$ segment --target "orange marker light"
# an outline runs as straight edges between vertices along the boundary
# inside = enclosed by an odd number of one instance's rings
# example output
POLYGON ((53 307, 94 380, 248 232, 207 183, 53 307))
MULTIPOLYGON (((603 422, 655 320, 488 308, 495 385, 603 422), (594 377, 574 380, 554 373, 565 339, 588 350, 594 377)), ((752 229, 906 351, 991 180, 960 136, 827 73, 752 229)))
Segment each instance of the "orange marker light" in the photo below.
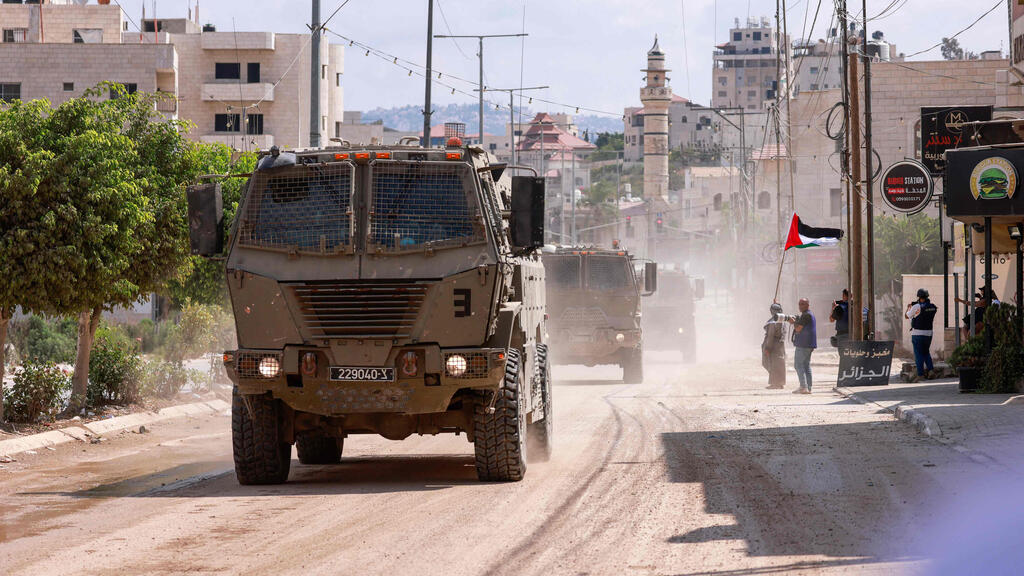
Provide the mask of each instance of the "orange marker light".
POLYGON ((389 159, 391 158, 391 154, 387 152, 380 152, 376 153, 376 158, 379 159, 389 159))
POLYGON ((345 153, 339 153, 334 155, 335 160, 345 160, 349 159, 349 154, 345 153))
POLYGON ((368 153, 356 153, 354 157, 358 160, 369 160, 370 158, 370 154, 368 153))
POLYGON ((448 160, 461 160, 462 156, 463 155, 459 152, 447 152, 446 156, 448 160))

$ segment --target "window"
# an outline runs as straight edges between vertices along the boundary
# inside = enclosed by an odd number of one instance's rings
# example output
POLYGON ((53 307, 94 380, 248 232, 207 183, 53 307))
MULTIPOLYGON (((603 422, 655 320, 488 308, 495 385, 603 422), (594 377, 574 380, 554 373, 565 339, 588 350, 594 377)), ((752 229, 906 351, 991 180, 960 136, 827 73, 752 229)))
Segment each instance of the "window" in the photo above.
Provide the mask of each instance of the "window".
POLYGON ((73 29, 73 43, 77 43, 98 44, 103 42, 103 29, 73 29))
POLYGON ((21 100, 21 83, 0 83, 0 101, 6 102, 10 102, 14 100, 21 100))
POLYGON ((837 188, 832 188, 830 191, 830 216, 835 217, 840 217, 842 214, 842 196, 841 189, 837 188))
POLYGON ((713 198, 713 209, 716 211, 722 211, 722 193, 716 193, 713 198))
POLYGON ((134 95, 138 90, 138 86, 134 83, 120 83, 110 88, 109 95, 109 99, 117 99, 121 94, 123 89, 124 95, 134 95), (118 88, 119 85, 122 88, 118 88))
POLYGON ((589 256, 587 260, 587 289, 595 291, 618 290, 625 290, 632 289, 634 284, 633 273, 627 259, 623 257, 589 256))
POLYGON ((753 39, 754 41, 758 41, 762 40, 762 33, 758 31, 754 31, 756 32, 753 32, 753 39))
POLYGON ((337 138, 341 138, 342 126, 342 122, 337 122, 336 120, 335 124, 334 137, 337 138))
POLYGON ((758 195, 757 204, 758 209, 771 209, 771 196, 767 191, 763 191, 758 195))
POLYGON ((817 75, 819 72, 819 68, 817 67, 810 67, 809 72, 812 75, 817 75))
POLYGON ((580 280, 580 257, 573 255, 548 255, 543 258, 546 281, 560 288, 574 289, 579 288, 580 280))
POLYGON ((748 98, 752 98, 756 97, 756 92, 757 91, 751 90, 747 92, 747 96, 748 98))
POLYGON ((154 20, 147 20, 143 22, 143 27, 145 32, 152 32, 156 31, 161 32, 164 30, 165 21, 161 20, 156 21, 156 30, 154 30, 154 20))
POLYGON ((717 97, 726 97, 727 95, 726 91, 718 91, 717 95, 719 96, 717 97))
POLYGON ((215 63, 215 78, 223 80, 240 80, 240 63, 215 63))
POLYGON ((321 77, 322 81, 327 79, 328 67, 327 65, 321 65, 321 77))
POLYGON ((815 83, 811 83, 809 89, 813 91, 819 90, 819 85, 815 83))
POLYGON ((241 118, 239 114, 215 114, 215 132, 240 132, 241 118))
POLYGON ((64 82, 63 85, 63 91, 66 92, 73 92, 74 90, 74 83, 72 82, 64 82))
POLYGON ((260 135, 264 134, 264 114, 251 114, 246 116, 246 133, 250 135, 260 135))
POLYGON ((688 122, 687 115, 686 117, 685 115, 681 117, 681 123, 686 123, 688 122))
POLYGON ((336 76, 336 86, 341 88, 342 84, 342 73, 337 73, 336 76))
POLYGON ((728 81, 726 76, 720 76, 719 78, 718 76, 718 81, 719 85, 726 86, 728 81))
POLYGON ((740 32, 734 32, 733 35, 733 40, 737 42, 742 41, 742 33, 740 32))
POLYGON ((261 83, 261 67, 260 63, 248 63, 247 68, 247 83, 261 83))
POLYGON ((3 34, 2 41, 5 43, 22 43, 27 42, 27 28, 15 28, 11 29, 3 29, 3 34))

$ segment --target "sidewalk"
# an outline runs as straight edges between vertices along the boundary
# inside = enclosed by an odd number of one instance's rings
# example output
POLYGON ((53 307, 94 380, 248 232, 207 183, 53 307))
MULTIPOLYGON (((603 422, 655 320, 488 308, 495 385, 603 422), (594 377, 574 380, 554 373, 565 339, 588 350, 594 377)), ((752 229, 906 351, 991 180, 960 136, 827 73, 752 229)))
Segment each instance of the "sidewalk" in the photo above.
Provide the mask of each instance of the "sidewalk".
POLYGON ((1024 458, 1024 397, 1010 394, 960 394, 956 379, 943 379, 914 384, 892 383, 887 386, 834 388, 840 395, 865 404, 875 406, 916 427, 921 433, 958 448, 980 453, 1010 465, 1024 458))

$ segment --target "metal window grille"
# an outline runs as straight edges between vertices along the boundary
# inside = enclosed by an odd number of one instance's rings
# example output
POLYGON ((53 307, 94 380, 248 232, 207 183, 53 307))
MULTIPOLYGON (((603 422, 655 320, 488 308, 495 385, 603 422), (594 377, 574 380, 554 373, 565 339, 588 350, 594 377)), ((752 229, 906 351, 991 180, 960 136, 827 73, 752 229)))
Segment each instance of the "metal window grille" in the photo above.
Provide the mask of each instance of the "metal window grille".
POLYGON ((559 324, 566 328, 571 328, 589 330, 608 325, 609 321, 607 317, 601 309, 596 307, 572 307, 565 309, 559 320, 559 324))
POLYGON ((277 171, 272 174, 260 173, 253 177, 248 200, 239 230, 239 243, 244 246, 312 253, 335 253, 350 247, 352 238, 352 220, 351 201, 353 186, 354 166, 345 162, 324 167, 295 167, 277 171))
POLYGON ((372 247, 383 250, 400 250, 435 246, 439 247, 466 244, 484 239, 484 231, 479 209, 472 193, 474 187, 467 165, 423 162, 414 163, 376 162, 372 168, 372 202, 369 239, 372 247))
POLYGON ((580 256, 545 256, 543 260, 545 271, 546 281, 550 282, 554 285, 563 288, 567 288, 574 289, 579 287, 580 281, 580 256))
MULTIPOLYGON (((486 353, 474 352, 468 353, 458 352, 457 354, 464 357, 467 362, 467 368, 466 372, 459 376, 453 376, 449 374, 449 377, 457 379, 468 379, 487 378, 489 370, 489 359, 486 353)), ((445 354, 445 362, 447 366, 448 357, 454 354, 445 354)))
POLYGON ((593 290, 615 290, 627 288, 632 284, 633 279, 625 258, 621 257, 589 256, 588 261, 588 289, 593 290))

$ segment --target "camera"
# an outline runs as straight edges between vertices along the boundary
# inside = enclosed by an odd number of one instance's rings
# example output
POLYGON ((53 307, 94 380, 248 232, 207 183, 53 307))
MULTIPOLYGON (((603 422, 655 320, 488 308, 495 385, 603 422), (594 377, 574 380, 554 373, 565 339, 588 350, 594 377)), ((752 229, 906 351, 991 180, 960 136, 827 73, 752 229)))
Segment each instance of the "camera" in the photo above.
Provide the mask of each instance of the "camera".
POLYGON ((794 321, 798 318, 794 315, 780 314, 776 313, 773 318, 773 322, 783 322, 794 321))

